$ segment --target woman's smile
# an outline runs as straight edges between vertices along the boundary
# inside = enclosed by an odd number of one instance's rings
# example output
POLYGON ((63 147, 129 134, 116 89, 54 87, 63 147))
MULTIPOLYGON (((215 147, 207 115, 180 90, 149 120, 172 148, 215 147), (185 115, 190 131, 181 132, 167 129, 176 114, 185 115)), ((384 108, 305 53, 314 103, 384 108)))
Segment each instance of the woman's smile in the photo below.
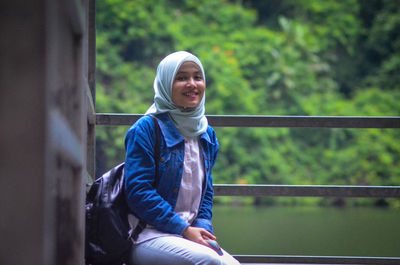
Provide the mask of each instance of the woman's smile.
POLYGON ((199 94, 198 92, 194 91, 191 91, 184 93, 184 95, 193 99, 197 97, 199 94))

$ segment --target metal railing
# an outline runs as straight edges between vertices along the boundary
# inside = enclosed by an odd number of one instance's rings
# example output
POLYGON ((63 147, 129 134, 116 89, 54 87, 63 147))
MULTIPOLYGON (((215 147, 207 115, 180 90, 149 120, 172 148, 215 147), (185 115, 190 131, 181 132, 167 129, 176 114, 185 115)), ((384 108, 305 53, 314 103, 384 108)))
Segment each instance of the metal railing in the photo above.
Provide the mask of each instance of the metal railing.
MULTIPOLYGON (((400 128, 400 117, 360 117, 338 116, 266 116, 256 115, 252 116, 238 115, 207 115, 207 118, 210 125, 216 127, 269 127, 308 128, 391 128, 400 128)), ((97 113, 96 118, 96 125, 109 125, 113 126, 124 125, 130 126, 141 117, 144 115, 140 114, 133 114, 97 113)))
MULTIPOLYGON (((216 127, 272 127, 301 128, 368 128, 387 129, 389 128, 400 129, 400 117, 373 117, 309 116, 246 116, 224 115, 208 115, 207 117, 210 125, 216 127)), ((225 184, 214 184, 215 196, 250 196, 263 197, 290 196, 295 197, 299 196, 316 197, 340 197, 345 198, 354 197, 377 198, 400 198, 400 186, 360 186, 338 185, 247 185, 225 184)), ((247 263, 297 263, 320 264, 400 264, 400 257, 363 257, 341 256, 322 256, 256 255, 237 255, 235 256, 240 262, 247 263)), ((96 116, 96 125, 123 126, 129 126, 144 115, 136 114, 112 114, 98 113, 96 116)))

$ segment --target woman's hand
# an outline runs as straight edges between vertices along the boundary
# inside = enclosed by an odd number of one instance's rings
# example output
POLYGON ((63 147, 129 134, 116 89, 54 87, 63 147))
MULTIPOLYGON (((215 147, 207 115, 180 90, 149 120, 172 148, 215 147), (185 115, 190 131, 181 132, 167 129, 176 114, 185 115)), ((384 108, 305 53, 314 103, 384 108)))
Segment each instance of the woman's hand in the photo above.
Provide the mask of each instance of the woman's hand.
POLYGON ((216 237, 211 233, 205 229, 196 227, 188 226, 183 233, 182 236, 187 239, 192 241, 203 245, 212 248, 205 240, 216 240, 216 237))

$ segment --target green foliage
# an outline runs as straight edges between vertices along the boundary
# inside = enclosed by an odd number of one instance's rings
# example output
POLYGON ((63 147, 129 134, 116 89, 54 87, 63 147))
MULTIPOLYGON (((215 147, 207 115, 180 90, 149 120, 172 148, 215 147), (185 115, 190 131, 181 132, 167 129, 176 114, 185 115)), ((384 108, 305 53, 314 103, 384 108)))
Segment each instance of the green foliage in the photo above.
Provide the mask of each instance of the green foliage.
MULTIPOLYGON (((400 114, 400 5, 394 0, 326 0, 322 1, 294 0, 277 1, 167 0, 103 0, 97 2, 97 85, 96 104, 97 112, 144 113, 152 102, 153 94, 152 84, 158 62, 166 55, 177 50, 187 50, 196 54, 205 65, 207 86, 207 114, 264 115, 338 115, 395 116, 400 114)), ((216 128, 221 146, 221 152, 214 171, 215 183, 301 184, 400 185, 400 147, 398 130, 302 129, 274 128, 216 128)), ((123 141, 127 127, 111 128, 105 127, 97 130, 97 146, 100 169, 105 169, 121 161, 124 156, 123 141)), ((296 203, 295 198, 277 200, 283 203, 296 203)), ((400 205, 396 200, 391 200, 392 205, 400 205)), ((306 204, 316 200, 305 200, 306 204)))

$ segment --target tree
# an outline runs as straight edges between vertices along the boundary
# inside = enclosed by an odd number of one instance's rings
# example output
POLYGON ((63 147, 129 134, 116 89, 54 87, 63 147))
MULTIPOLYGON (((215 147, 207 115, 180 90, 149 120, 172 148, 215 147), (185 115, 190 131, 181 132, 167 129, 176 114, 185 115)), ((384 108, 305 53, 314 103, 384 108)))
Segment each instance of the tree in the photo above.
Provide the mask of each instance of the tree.
MULTIPOLYGON (((400 97, 399 81, 400 57, 399 48, 400 10, 396 1, 378 0, 309 1, 305 0, 264 1, 246 0, 240 1, 194 0, 176 1, 171 0, 147 1, 102 0, 98 2, 97 61, 97 112, 144 113, 152 102, 153 94, 152 84, 157 64, 164 56, 175 50, 187 50, 196 54, 204 64, 206 71, 207 114, 318 115, 385 115, 397 116, 400 112, 398 104, 400 97)), ((400 185, 400 173, 397 165, 400 158, 400 148, 397 144, 399 130, 367 130, 256 128, 251 129, 217 128, 222 151, 213 174, 217 183, 400 185)), ((98 128, 97 150, 108 162, 97 162, 108 168, 124 159, 123 140, 127 127, 113 128, 98 128)))

